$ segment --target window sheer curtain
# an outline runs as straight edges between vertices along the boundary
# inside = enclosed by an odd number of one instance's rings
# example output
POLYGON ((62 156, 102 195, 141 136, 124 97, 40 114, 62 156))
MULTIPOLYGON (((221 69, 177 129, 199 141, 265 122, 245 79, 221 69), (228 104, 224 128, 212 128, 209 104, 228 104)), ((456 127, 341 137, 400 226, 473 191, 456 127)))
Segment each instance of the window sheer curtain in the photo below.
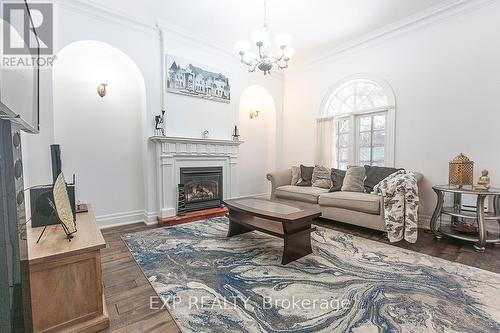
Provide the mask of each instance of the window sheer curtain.
POLYGON ((316 134, 315 157, 315 165, 329 167, 335 166, 336 158, 335 154, 336 150, 335 148, 336 144, 335 139, 335 124, 334 117, 318 118, 316 124, 316 134))

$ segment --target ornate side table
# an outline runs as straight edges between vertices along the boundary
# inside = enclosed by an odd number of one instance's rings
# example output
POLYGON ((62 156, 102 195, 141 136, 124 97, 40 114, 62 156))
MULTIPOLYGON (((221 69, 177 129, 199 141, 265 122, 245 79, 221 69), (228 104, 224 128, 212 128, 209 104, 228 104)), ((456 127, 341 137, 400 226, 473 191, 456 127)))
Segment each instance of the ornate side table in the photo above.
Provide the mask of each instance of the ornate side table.
POLYGON ((474 247, 478 252, 483 252, 487 243, 497 244, 500 243, 500 188, 492 188, 488 191, 482 190, 476 190, 470 187, 461 189, 444 185, 432 186, 438 197, 437 204, 431 219, 431 228, 437 239, 441 239, 443 235, 450 237, 467 241, 474 242, 474 247), (459 232, 453 229, 451 225, 441 225, 440 218, 443 215, 451 216, 452 220, 464 219, 465 220, 476 220, 478 227, 478 231, 477 235, 459 232), (477 195, 476 212, 463 211, 461 208, 461 195, 468 194, 477 195), (444 201, 445 193, 452 193, 454 196, 454 207, 443 207, 444 201), (493 197, 493 213, 485 213, 484 208, 485 199, 489 196, 493 197))

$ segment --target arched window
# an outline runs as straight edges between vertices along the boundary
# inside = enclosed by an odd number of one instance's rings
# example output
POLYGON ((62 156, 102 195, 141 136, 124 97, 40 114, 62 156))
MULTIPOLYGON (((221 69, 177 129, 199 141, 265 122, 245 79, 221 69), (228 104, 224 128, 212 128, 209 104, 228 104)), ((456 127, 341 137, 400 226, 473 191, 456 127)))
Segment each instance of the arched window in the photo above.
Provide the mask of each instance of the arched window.
POLYGON ((333 165, 341 169, 346 169, 348 165, 394 166, 395 101, 393 93, 389 85, 382 80, 365 75, 357 75, 341 81, 334 86, 327 95, 323 102, 320 119, 333 119, 334 127, 333 131, 332 152, 333 165))

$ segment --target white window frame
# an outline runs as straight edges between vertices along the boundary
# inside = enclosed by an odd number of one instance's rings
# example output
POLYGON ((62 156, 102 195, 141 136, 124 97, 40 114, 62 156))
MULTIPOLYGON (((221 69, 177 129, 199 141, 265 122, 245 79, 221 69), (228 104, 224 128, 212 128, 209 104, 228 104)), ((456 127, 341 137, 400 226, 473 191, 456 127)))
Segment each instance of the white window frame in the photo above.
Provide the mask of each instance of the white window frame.
MULTIPOLYGON (((395 167, 395 161, 396 107, 395 97, 392 89, 386 81, 376 76, 368 74, 357 74, 345 78, 337 83, 329 89, 322 103, 319 118, 334 117, 335 125, 340 120, 345 119, 349 119, 349 148, 348 152, 349 158, 349 165, 359 165, 359 149, 358 144, 359 122, 357 120, 362 115, 386 113, 385 144, 384 156, 385 160, 385 166, 390 167, 395 167), (348 83, 358 80, 365 80, 373 82, 382 88, 386 95, 388 100, 388 105, 385 107, 353 112, 343 113, 331 114, 330 107, 331 102, 340 89, 348 83)), ((337 166, 338 157, 334 160, 333 165, 337 166)), ((333 148, 337 150, 337 143, 333 148)))
MULTIPOLYGON (((357 113, 353 116, 355 118, 350 120, 353 121, 354 129, 353 134, 355 138, 353 142, 354 150, 354 158, 353 158, 355 165, 361 165, 359 157, 360 148, 359 144, 360 125, 360 121, 361 117, 365 116, 371 116, 382 115, 382 114, 386 116, 386 121, 384 132, 385 130, 384 155, 384 165, 394 167, 394 162, 392 159, 391 165, 388 165, 388 151, 386 151, 389 143, 388 140, 389 132, 387 124, 389 111, 386 107, 385 109, 379 109, 379 111, 372 111, 357 113)), ((372 121, 372 134, 373 132, 373 119, 372 121)))

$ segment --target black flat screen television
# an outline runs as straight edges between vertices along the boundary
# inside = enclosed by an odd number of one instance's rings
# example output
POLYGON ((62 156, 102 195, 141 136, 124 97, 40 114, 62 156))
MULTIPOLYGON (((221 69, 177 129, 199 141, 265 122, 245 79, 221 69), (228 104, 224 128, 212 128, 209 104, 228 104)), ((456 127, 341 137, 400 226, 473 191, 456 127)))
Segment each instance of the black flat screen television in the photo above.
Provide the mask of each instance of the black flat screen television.
POLYGON ((38 133, 39 129, 40 109, 40 69, 39 65, 40 53, 40 42, 37 31, 34 27, 29 4, 26 0, 22 2, 1 2, 0 33, 2 45, 0 49, 0 117, 10 119, 20 125, 21 130, 32 133, 38 133), (9 49, 10 43, 19 46, 19 54, 13 54, 14 50, 9 49), (11 11, 13 5, 19 6, 11 11))

